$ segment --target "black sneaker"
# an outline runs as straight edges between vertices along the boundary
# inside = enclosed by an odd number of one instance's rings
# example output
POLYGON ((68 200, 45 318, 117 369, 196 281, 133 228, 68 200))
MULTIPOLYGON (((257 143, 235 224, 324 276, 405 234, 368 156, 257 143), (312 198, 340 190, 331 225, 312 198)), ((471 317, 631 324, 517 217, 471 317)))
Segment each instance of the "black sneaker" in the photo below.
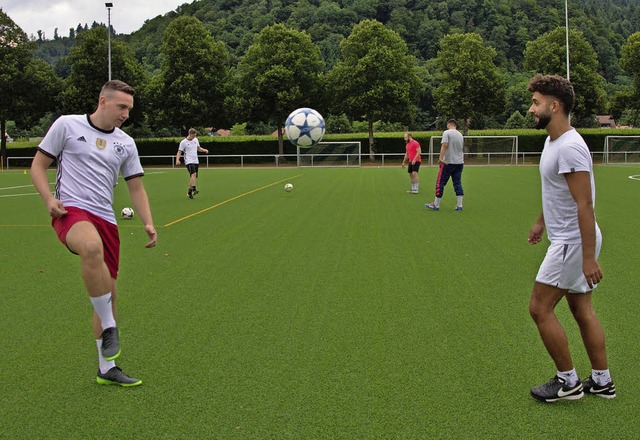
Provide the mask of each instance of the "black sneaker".
POLYGON ((549 403, 561 400, 578 400, 584 396, 583 385, 579 379, 576 384, 572 387, 565 386, 565 380, 556 375, 551 381, 535 387, 531 389, 531 396, 538 400, 549 403))
POLYGON ((141 385, 142 381, 139 379, 131 377, 126 375, 119 367, 115 366, 103 374, 98 369, 96 380, 98 384, 103 385, 118 385, 126 387, 141 385))
POLYGON ((584 391, 588 394, 596 395, 603 398, 611 399, 616 397, 616 392, 614 383, 611 381, 606 384, 602 386, 599 385, 594 381, 592 376, 588 376, 590 377, 586 379, 583 382, 584 391))
POLYGON ((188 198, 192 199, 194 198, 193 194, 191 190, 189 190, 187 196, 188 198))
POLYGON ((194 188, 192 192, 192 193, 194 196, 198 194, 200 192, 194 188))
POLYGON ((118 331, 117 327, 111 327, 103 330, 101 338, 102 338, 102 345, 101 349, 104 359, 109 361, 116 358, 120 355, 121 349, 120 351, 118 331))

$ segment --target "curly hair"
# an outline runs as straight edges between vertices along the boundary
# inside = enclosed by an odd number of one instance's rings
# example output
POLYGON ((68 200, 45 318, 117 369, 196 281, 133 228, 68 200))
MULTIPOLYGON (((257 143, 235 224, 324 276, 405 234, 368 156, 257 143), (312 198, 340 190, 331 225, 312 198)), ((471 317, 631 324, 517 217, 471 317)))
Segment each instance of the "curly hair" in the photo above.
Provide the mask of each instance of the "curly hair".
POLYGON ((530 81, 528 85, 528 89, 531 93, 538 92, 543 95, 547 96, 551 96, 558 99, 562 105, 564 112, 568 115, 573 108, 575 97, 575 93, 573 87, 569 81, 561 76, 557 75, 548 75, 536 74, 530 81))

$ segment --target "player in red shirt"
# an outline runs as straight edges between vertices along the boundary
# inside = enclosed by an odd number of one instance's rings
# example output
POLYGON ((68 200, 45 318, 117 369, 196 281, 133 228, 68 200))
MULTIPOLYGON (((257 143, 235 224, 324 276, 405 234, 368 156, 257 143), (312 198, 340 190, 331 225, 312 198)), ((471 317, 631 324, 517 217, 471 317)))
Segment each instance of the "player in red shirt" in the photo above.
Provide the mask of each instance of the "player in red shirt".
POLYGON ((421 163, 421 145, 413 138, 411 133, 407 132, 404 135, 404 139, 406 143, 406 153, 402 162, 403 169, 407 161, 409 162, 408 171, 411 183, 411 189, 407 192, 411 194, 418 194, 419 186, 419 178, 418 174, 421 163))

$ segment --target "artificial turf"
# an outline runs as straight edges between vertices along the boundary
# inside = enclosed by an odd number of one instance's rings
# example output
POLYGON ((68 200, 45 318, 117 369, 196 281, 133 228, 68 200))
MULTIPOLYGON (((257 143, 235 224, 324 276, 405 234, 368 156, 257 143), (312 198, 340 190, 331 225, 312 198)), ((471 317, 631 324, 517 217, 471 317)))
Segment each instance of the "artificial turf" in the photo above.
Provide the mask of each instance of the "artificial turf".
MULTIPOLYGON (((158 247, 145 250, 146 236, 138 219, 120 222, 122 247, 118 291, 119 322, 123 353, 116 363, 145 384, 129 389, 96 385, 96 348, 91 333, 91 308, 80 277, 79 260, 58 242, 43 205, 22 170, 0 173, 0 241, 2 248, 0 438, 241 438, 245 439, 608 438, 638 438, 640 390, 635 374, 640 358, 638 351, 638 219, 640 215, 640 182, 628 177, 640 174, 640 166, 596 166, 596 214, 605 238, 600 261, 606 276, 594 294, 594 303, 607 335, 609 360, 619 396, 611 401, 586 395, 581 401, 542 404, 529 397, 529 388, 550 379, 556 371, 528 314, 529 293, 547 242, 532 247, 525 239, 540 210, 539 178, 535 167, 467 167, 464 172, 465 211, 454 212, 455 200, 449 185, 440 212, 426 211, 424 203, 432 201, 436 168, 422 167, 420 195, 408 195, 409 179, 400 167, 335 169, 200 169, 196 199, 186 199, 187 171, 150 168, 144 178, 159 235, 158 247), (288 181, 295 186, 289 194, 282 188, 288 181)), ((557 311, 566 328, 578 373, 585 377, 591 370, 576 327, 563 301, 557 311)), ((131 205, 123 182, 116 189, 115 210, 131 205)))

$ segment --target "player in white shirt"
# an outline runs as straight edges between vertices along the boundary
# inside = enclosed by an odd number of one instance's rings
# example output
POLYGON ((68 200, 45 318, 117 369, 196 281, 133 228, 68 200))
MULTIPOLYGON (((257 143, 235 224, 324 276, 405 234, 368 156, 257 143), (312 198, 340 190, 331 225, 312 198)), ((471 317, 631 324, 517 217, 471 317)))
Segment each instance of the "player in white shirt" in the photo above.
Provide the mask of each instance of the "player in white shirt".
POLYGON ((195 195, 199 193, 196 187, 196 181, 198 174, 199 161, 198 156, 198 152, 202 152, 208 155, 208 150, 201 147, 196 136, 197 132, 194 128, 190 128, 188 132, 188 136, 180 142, 178 151, 176 155, 176 165, 180 164, 181 153, 184 153, 184 161, 190 176, 188 193, 187 194, 188 198, 193 199, 195 195))
POLYGON ((143 381, 126 375, 113 361, 120 353, 118 333, 116 299, 116 282, 119 265, 119 233, 113 209, 113 189, 118 181, 118 173, 124 177, 134 206, 150 239, 147 248, 155 246, 157 239, 147 195, 141 180, 143 172, 134 140, 119 128, 126 121, 133 106, 134 89, 122 81, 114 80, 106 83, 101 89, 97 109, 90 115, 74 115, 62 116, 55 121, 40 144, 31 166, 31 175, 34 186, 41 196, 52 219, 52 224, 60 240, 72 252, 80 256, 82 276, 94 310, 93 328, 98 350, 99 369, 97 375, 97 383, 130 386, 140 385, 143 381), (57 159, 55 196, 50 191, 47 169, 57 159))
POLYGON ((570 124, 569 115, 575 100, 573 88, 569 81, 557 75, 537 75, 530 81, 528 89, 533 95, 529 111, 534 117, 536 128, 544 129, 548 132, 540 162, 540 170, 542 189, 542 211, 529 233, 528 241, 532 244, 539 244, 546 229, 550 245, 538 272, 531 296, 529 309, 543 342, 557 369, 556 375, 550 382, 531 388, 531 395, 540 401, 551 402, 563 399, 577 400, 587 393, 610 399, 615 397, 615 387, 608 368, 604 332, 592 306, 592 292, 604 276, 598 262, 602 237, 594 215, 595 193, 592 159, 586 143, 570 124), (581 382, 574 367, 566 334, 554 311, 561 298, 566 298, 570 310, 580 329, 582 339, 591 363, 592 374, 581 382))
POLYGON ((456 197, 456 204, 455 211, 462 211, 464 192, 462 184, 462 175, 464 167, 464 137, 457 129, 457 122, 454 118, 447 121, 447 129, 443 133, 438 162, 439 168, 436 183, 435 197, 434 202, 425 204, 426 208, 436 211, 440 210, 440 204, 444 193, 444 189, 451 177, 456 197))

